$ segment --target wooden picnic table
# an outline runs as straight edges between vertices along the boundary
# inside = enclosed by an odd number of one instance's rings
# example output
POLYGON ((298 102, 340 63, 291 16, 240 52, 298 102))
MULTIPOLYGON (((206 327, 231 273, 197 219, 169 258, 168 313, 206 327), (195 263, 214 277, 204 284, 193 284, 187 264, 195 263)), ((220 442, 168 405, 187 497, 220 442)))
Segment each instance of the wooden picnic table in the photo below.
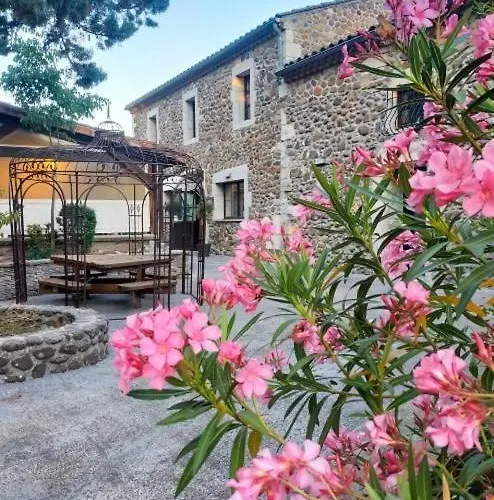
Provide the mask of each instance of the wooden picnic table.
POLYGON ((79 269, 83 267, 86 271, 86 275, 78 276, 72 272, 67 280, 65 275, 54 277, 39 279, 41 293, 50 293, 64 291, 102 294, 107 293, 128 293, 131 297, 134 306, 139 306, 142 293, 152 291, 155 287, 154 276, 146 276, 146 269, 154 265, 162 266, 166 271, 162 273, 161 279, 160 290, 174 293, 176 286, 176 276, 167 277, 167 273, 170 257, 155 258, 154 254, 131 255, 121 254, 99 254, 83 256, 67 255, 55 255, 50 258, 55 265, 66 266, 72 269, 79 269), (112 273, 116 273, 129 270, 129 276, 107 276, 112 273))

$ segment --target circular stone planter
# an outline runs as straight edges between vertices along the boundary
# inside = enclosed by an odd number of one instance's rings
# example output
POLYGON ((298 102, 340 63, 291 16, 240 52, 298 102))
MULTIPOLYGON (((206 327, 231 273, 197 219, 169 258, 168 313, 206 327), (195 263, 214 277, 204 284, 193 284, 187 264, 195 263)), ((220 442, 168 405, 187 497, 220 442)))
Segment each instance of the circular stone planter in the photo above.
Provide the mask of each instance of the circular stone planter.
POLYGON ((21 382, 29 378, 39 378, 50 373, 59 373, 94 364, 106 357, 108 353, 108 321, 91 309, 78 309, 71 307, 37 306, 25 305, 4 306, 0 305, 0 381, 13 382, 21 382))

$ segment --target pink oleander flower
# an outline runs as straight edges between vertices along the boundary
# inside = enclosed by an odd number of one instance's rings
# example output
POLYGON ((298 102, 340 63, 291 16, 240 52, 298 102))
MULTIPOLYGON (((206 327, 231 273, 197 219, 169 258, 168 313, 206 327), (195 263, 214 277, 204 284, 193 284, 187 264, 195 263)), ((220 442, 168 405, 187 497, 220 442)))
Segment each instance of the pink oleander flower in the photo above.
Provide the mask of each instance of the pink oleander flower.
POLYGON ((273 368, 274 370, 279 371, 288 366, 288 361, 286 353, 278 348, 273 349, 268 351, 264 356, 264 362, 273 368))
POLYGON ((244 348, 239 342, 231 341, 224 341, 219 344, 218 361, 221 364, 229 363, 234 366, 239 367, 244 364, 244 348))
POLYGON ((341 341, 342 335, 340 331, 337 327, 332 326, 328 328, 323 335, 324 340, 331 348, 334 352, 338 352, 342 350, 344 346, 341 341))
POLYGON ((118 384, 119 390, 126 394, 130 391, 130 382, 142 376, 145 363, 143 358, 127 349, 116 349, 116 357, 114 363, 116 369, 120 375, 119 386, 118 384))
POLYGON ((185 344, 183 337, 180 331, 172 331, 164 329, 159 329, 155 331, 153 339, 145 336, 140 342, 140 353, 147 358, 147 363, 157 370, 161 370, 166 365, 172 367, 179 363, 183 358, 182 350, 185 344))
POLYGON ((418 281, 415 280, 410 282, 406 283, 402 281, 397 282, 394 286, 394 290, 400 295, 407 301, 411 303, 416 303, 420 304, 427 305, 430 293, 430 292, 423 287, 418 281))
MULTIPOLYGON (((472 33, 472 40, 475 50, 473 55, 477 58, 494 51, 494 13, 481 18, 472 33)), ((477 74, 477 78, 480 83, 485 84, 490 79, 494 78, 494 57, 491 56, 491 58, 484 62, 479 68, 477 74)))
POLYGON ((467 215, 474 215, 480 213, 485 217, 494 217, 494 140, 491 140, 484 146, 482 154, 482 159, 475 162, 473 166, 474 176, 469 183, 465 183, 464 189, 465 195, 463 203, 463 207, 467 215))
MULTIPOLYGON (((485 339, 478 332, 474 332, 472 335, 476 345, 477 350, 475 355, 477 359, 478 359, 493 371, 494 371, 494 345, 489 343, 488 335, 485 339)), ((491 330, 493 334, 494 330, 491 330)))
POLYGON ((394 416, 391 412, 387 412, 374 417, 372 421, 367 422, 365 426, 368 438, 373 445, 377 448, 393 445, 403 441, 398 430, 394 416))
POLYGON ((349 431, 343 426, 341 426, 337 435, 332 429, 328 434, 324 442, 325 446, 327 447, 338 456, 346 461, 355 462, 356 455, 363 449, 366 442, 366 437, 364 432, 360 431, 349 431))
POLYGON ((422 171, 418 170, 409 180, 412 191, 407 200, 407 204, 418 213, 422 212, 425 199, 434 193, 434 181, 433 176, 428 175, 422 171))
POLYGON ((230 309, 236 305, 239 301, 235 291, 235 286, 231 284, 231 282, 224 280, 202 279, 202 288, 204 301, 211 306, 223 306, 227 309, 230 309))
POLYGON ((305 255, 311 260, 313 257, 314 250, 311 242, 304 237, 301 229, 297 228, 291 228, 286 231, 283 228, 282 232, 284 245, 286 250, 292 253, 305 255))
POLYGON ((381 254, 381 261, 384 268, 391 278, 395 278, 405 273, 409 268, 413 261, 406 258, 412 256, 422 251, 425 245, 423 240, 419 233, 406 230, 389 242, 383 250, 381 254))
POLYGON ((148 383, 150 388, 158 390, 164 390, 166 380, 176 374, 176 371, 174 367, 168 365, 164 365, 161 369, 157 369, 148 363, 146 363, 143 368, 142 373, 143 376, 148 379, 148 383))
POLYGON ((254 359, 251 359, 247 361, 246 365, 237 372, 235 379, 238 384, 238 388, 243 396, 246 398, 252 398, 253 396, 262 397, 267 392, 268 388, 267 381, 273 378, 273 371, 271 367, 254 359))
POLYGON ((275 226, 269 218, 266 217, 260 220, 248 220, 241 222, 237 235, 241 243, 249 243, 255 241, 266 243, 276 234, 275 226))
POLYGON ((440 14, 440 12, 432 7, 430 0, 414 0, 406 2, 404 10, 409 17, 410 22, 417 28, 432 27, 432 20, 436 19, 440 14))
POLYGON ((474 447, 481 451, 482 449, 479 439, 481 424, 486 419, 487 415, 486 409, 478 403, 473 401, 468 401, 463 403, 453 400, 448 404, 444 405, 440 403, 441 409, 438 415, 426 429, 425 434, 431 439, 435 446, 442 447, 448 447, 448 453, 456 455, 461 455, 474 447))
POLYGON ((196 354, 202 350, 210 352, 215 352, 219 349, 214 341, 221 337, 221 330, 215 325, 208 325, 208 316, 202 312, 196 312, 190 319, 186 320, 183 329, 187 337, 187 341, 192 350, 196 354))
MULTIPOLYGON (((472 151, 466 150, 459 146, 453 145, 447 155, 442 152, 437 152, 433 154, 429 160, 428 165, 429 170, 434 173, 434 185, 435 191, 439 192, 441 200, 441 206, 458 198, 462 193, 462 184, 472 176, 472 151)), ((436 199, 439 198, 436 193, 436 199)))
POLYGON ((318 330, 316 326, 305 320, 299 320, 294 327, 291 336, 292 340, 296 343, 305 343, 311 341, 313 337, 318 335, 318 330))
POLYGON ((195 312, 199 312, 200 308, 198 304, 194 301, 190 299, 186 299, 178 306, 178 310, 180 315, 183 319, 190 319, 195 312))
POLYGON ((306 226, 309 219, 315 212, 313 209, 303 205, 299 204, 298 204, 293 207, 292 211, 292 215, 300 221, 300 226, 305 227, 306 226))
POLYGON ((461 358, 456 355, 453 349, 449 348, 440 350, 423 358, 418 366, 413 371, 413 375, 415 383, 419 391, 429 394, 455 393, 461 387, 462 383, 468 380, 464 372, 468 364, 461 358))
POLYGON ((386 309, 378 320, 377 327, 381 329, 391 326, 392 331, 397 337, 416 338, 419 332, 420 321, 428 315, 431 311, 427 304, 428 292, 418 282, 414 281, 407 284, 400 281, 395 285, 395 291, 403 298, 399 298, 392 296, 382 296, 381 299, 386 309))
POLYGON ((345 43, 342 48, 343 59, 338 71, 338 77, 341 79, 345 79, 353 75, 354 71, 353 66, 352 68, 351 63, 356 62, 358 58, 350 56, 348 52, 348 48, 345 43))
POLYGON ((384 142, 384 148, 400 154, 407 158, 411 157, 409 156, 409 150, 411 143, 415 140, 418 135, 413 129, 410 128, 403 131, 393 138, 384 142))
POLYGON ((239 302, 243 305, 246 312, 254 312, 256 309, 258 304, 262 297, 262 289, 258 286, 250 284, 239 284, 235 286, 235 293, 238 298, 239 302))
MULTIPOLYGON (((316 213, 316 210, 311 208, 304 205, 298 204, 293 207, 292 213, 295 218, 299 219, 300 224, 303 228, 306 226, 309 218, 316 213)), ((328 208, 332 206, 331 201, 322 193, 318 189, 314 189, 310 195, 305 197, 304 199, 311 202, 315 203, 328 208)))

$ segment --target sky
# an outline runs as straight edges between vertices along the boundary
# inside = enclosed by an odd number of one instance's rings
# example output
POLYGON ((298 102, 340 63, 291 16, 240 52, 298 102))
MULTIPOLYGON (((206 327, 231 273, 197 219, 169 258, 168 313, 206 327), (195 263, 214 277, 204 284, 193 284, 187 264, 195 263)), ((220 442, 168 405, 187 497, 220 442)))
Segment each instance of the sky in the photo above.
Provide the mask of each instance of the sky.
MULTIPOLYGON (((160 25, 156 28, 143 28, 127 41, 106 51, 96 51, 94 59, 107 72, 107 80, 93 90, 111 101, 111 118, 124 127, 127 134, 132 134, 131 115, 124 108, 130 102, 163 83, 278 13, 318 3, 317 0, 171 0, 167 11, 156 19, 160 25)), ((93 120, 82 120, 95 126, 106 118, 106 111, 97 114, 93 120)), ((8 95, 0 90, 0 100, 14 102, 8 95)), ((6 67, 7 60, 0 60, 0 72, 6 67)))

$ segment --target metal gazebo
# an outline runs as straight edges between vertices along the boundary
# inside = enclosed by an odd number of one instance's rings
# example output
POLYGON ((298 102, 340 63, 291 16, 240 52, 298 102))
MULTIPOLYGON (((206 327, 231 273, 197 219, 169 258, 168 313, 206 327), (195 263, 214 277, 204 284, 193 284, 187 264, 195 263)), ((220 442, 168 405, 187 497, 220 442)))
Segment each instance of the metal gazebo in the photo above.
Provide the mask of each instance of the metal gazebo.
POLYGON ((133 283, 137 278, 129 267, 127 277, 112 278, 92 275, 89 263, 91 259, 85 244, 85 223, 82 210, 94 190, 102 187, 115 193, 128 211, 120 216, 128 218, 128 255, 147 256, 149 263, 141 292, 153 294, 153 304, 163 303, 164 295, 170 307, 170 293, 177 291, 200 298, 200 284, 204 274, 205 207, 204 174, 194 158, 146 141, 139 141, 125 137, 121 127, 108 120, 96 130, 94 139, 87 145, 65 143, 56 146, 14 148, 9 153, 10 209, 18 215, 11 225, 16 297, 18 303, 27 302, 26 263, 25 204, 29 202, 28 192, 41 184, 48 185, 61 205, 64 216, 60 223, 60 234, 63 247, 59 254, 64 272, 57 277, 67 305, 71 296, 77 305, 85 304, 88 296, 101 290, 111 290, 111 282, 133 283), (149 227, 144 226, 149 210, 149 227))

